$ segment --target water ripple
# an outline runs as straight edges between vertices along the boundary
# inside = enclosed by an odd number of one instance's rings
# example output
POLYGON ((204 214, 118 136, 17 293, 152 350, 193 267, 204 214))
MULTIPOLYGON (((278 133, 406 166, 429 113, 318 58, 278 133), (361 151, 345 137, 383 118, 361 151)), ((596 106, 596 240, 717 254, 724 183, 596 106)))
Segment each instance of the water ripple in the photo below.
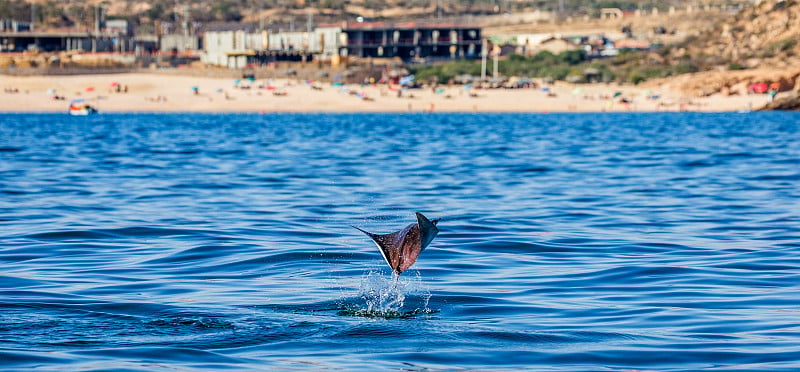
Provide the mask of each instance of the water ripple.
POLYGON ((594 371, 601 370, 797 370, 800 366, 800 254, 800 171, 800 128, 797 113, 748 114, 630 114, 600 115, 452 114, 274 115, 116 114, 77 119, 50 114, 2 115, 0 127, 0 370, 106 370, 433 369, 594 371), (415 210, 440 219, 441 233, 413 267, 395 281, 372 242, 352 226, 386 234, 412 222, 415 210))

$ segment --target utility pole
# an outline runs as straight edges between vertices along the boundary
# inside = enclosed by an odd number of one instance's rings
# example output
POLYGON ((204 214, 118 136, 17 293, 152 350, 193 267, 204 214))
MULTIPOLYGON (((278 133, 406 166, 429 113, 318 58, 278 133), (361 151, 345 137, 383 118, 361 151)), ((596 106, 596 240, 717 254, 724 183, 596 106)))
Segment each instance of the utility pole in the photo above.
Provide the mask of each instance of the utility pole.
POLYGON ((95 19, 94 32, 94 36, 92 39, 92 53, 96 53, 97 51, 97 47, 99 31, 99 23, 100 25, 99 16, 99 6, 95 4, 95 19))
POLYGON ((31 1, 31 14, 30 31, 34 31, 35 17, 35 2, 32 0, 31 1))
POLYGON ((308 10, 307 21, 307 32, 310 34, 312 32, 313 26, 313 13, 312 9, 310 9, 308 10))
POLYGON ((493 68, 493 78, 495 79, 499 77, 499 56, 501 52, 501 50, 499 44, 496 44, 492 46, 493 68))
POLYGON ((263 15, 264 9, 264 0, 262 0, 260 3, 260 8, 258 13, 259 21, 259 31, 263 31, 264 29, 264 19, 263 15))
POLYGON ((183 20, 182 25, 184 36, 188 38, 189 34, 190 20, 190 12, 189 5, 184 3, 183 6, 183 20))
POLYGON ((497 78, 499 74, 499 52, 498 54, 496 49, 493 52, 493 78, 497 78))
POLYGON ((487 52, 488 54, 487 47, 488 49, 487 41, 485 38, 482 40, 481 53, 481 84, 486 79, 487 57, 487 52))

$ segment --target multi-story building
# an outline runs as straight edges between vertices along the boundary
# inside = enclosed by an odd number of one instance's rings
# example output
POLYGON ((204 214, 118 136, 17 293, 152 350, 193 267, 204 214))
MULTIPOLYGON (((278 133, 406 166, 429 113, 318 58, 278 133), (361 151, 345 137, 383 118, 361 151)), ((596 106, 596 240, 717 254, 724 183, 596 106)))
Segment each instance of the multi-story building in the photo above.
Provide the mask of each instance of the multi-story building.
POLYGON ((34 29, 30 23, 7 20, 0 20, 0 52, 14 52, 37 51, 51 52, 68 51, 117 52, 125 52, 133 49, 133 40, 126 22, 122 23, 112 20, 106 21, 115 27, 106 27, 106 23, 98 23, 96 28, 92 31, 67 30, 69 31, 57 30, 53 31, 34 29))
POLYGON ((209 31, 204 34, 203 51, 201 59, 204 63, 232 68, 241 68, 251 65, 264 65, 271 62, 280 61, 310 61, 315 58, 319 60, 329 60, 338 53, 341 28, 337 27, 325 26, 316 28, 310 31, 284 31, 270 32, 266 30, 258 30, 242 28, 237 30, 217 31, 209 31))
POLYGON ((417 59, 446 59, 479 58, 481 51, 481 29, 476 26, 454 22, 363 22, 359 23, 347 23, 342 31, 344 35, 340 49, 340 55, 345 56, 383 58, 389 58, 398 57, 404 60, 417 59))

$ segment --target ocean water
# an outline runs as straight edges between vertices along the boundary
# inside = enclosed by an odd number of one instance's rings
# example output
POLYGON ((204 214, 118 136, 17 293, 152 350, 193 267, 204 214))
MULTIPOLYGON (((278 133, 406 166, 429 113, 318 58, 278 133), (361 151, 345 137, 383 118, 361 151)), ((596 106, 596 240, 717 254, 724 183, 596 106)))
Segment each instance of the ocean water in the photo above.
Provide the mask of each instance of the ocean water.
POLYGON ((619 370, 797 370, 800 366, 800 114, 782 113, 722 114, 277 114, 273 115, 107 114, 78 119, 58 114, 0 114, 0 369, 84 371, 303 370, 520 370, 586 371, 619 370), (385 234, 413 223, 416 210, 441 220, 439 234, 413 267, 395 280, 371 241, 351 226, 385 234))

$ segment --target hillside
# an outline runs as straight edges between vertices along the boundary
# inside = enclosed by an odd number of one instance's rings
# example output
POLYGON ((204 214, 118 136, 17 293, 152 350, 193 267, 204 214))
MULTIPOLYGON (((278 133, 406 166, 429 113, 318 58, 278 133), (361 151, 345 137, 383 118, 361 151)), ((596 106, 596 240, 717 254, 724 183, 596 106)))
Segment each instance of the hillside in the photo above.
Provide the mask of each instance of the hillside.
POLYGON ((715 27, 703 33, 696 38, 691 38, 680 48, 673 49, 670 57, 677 59, 688 56, 704 69, 721 67, 729 69, 752 68, 784 68, 798 65, 800 52, 800 0, 766 0, 755 6, 745 9, 729 20, 717 23, 715 27))
POLYGON ((714 94, 747 94, 751 84, 766 83, 780 86, 779 90, 800 92, 800 23, 800 0, 769 0, 744 10, 726 22, 720 22, 713 28, 695 38, 689 38, 682 46, 668 49, 666 63, 689 63, 702 72, 693 73, 655 82, 666 84, 693 96, 706 96, 714 94))
MULTIPOLYGON (((134 0, 66 0, 62 1, 46 0, 0 0, 0 17, 29 21, 33 12, 36 23, 43 27, 91 27, 99 9, 105 9, 104 14, 111 18, 126 18, 135 26, 152 27, 154 22, 182 22, 187 20, 193 23, 222 22, 263 22, 281 24, 305 22, 306 16, 313 15, 315 22, 335 22, 354 19, 359 16, 375 19, 400 19, 404 20, 439 17, 473 17, 487 15, 503 16, 538 11, 557 15, 561 18, 598 18, 601 8, 618 7, 625 11, 641 10, 648 11, 656 8, 665 13, 671 5, 680 8, 697 3, 693 0, 676 0, 669 3, 649 0, 574 0, 560 2, 545 0, 390 0, 383 1, 365 0, 134 0), (33 11, 30 4, 35 4, 33 11)), ((716 0, 715 5, 730 5, 748 3, 750 0, 716 0)), ((508 23, 515 22, 513 17, 509 17, 508 23)))

